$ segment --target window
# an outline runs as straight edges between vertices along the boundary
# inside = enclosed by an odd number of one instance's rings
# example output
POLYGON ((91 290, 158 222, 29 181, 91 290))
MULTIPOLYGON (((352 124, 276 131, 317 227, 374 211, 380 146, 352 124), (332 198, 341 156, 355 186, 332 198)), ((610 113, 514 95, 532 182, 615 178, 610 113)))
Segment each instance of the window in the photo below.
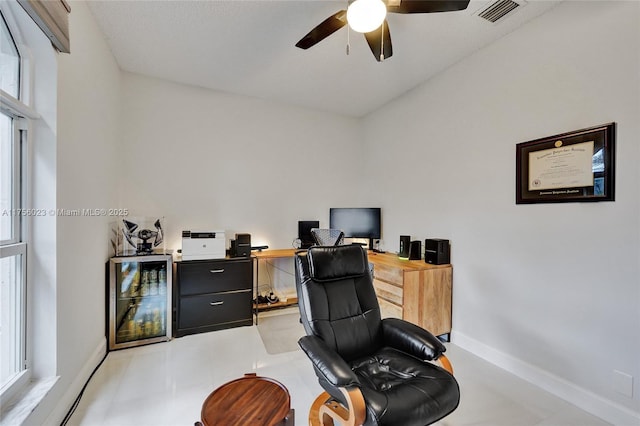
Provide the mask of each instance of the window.
POLYGON ((20 62, 20 57, 14 40, 5 21, 4 16, 2 16, 2 23, 0 43, 0 89, 17 99, 19 98, 20 62))
POLYGON ((26 139, 25 120, 13 106, 24 106, 20 100, 20 82, 21 58, 4 15, 0 14, 1 20, 0 83, 3 99, 12 103, 3 102, 0 112, 0 391, 3 395, 13 384, 20 380, 26 370, 26 333, 25 329, 26 307, 26 244, 23 227, 23 214, 29 213, 24 209, 23 166, 23 143, 26 139))

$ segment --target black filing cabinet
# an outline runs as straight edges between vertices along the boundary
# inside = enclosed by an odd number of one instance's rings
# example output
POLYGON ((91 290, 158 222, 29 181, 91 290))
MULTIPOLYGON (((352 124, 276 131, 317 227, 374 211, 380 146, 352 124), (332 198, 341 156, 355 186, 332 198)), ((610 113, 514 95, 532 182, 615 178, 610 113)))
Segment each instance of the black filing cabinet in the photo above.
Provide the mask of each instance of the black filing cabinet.
POLYGON ((239 326, 253 325, 252 310, 253 270, 251 258, 234 258, 232 259, 179 261, 175 262, 175 311, 174 336, 179 337, 186 335, 217 330, 239 326))

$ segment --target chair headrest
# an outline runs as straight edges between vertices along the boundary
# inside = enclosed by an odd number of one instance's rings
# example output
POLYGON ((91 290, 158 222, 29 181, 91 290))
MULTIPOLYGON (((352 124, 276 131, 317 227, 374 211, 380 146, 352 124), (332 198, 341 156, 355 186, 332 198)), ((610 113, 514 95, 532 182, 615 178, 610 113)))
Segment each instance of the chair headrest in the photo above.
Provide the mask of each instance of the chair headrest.
POLYGON ((362 276, 368 272, 368 262, 366 252, 360 245, 347 245, 343 246, 315 246, 310 248, 307 253, 311 278, 319 282, 325 282, 348 278, 353 278, 362 276))

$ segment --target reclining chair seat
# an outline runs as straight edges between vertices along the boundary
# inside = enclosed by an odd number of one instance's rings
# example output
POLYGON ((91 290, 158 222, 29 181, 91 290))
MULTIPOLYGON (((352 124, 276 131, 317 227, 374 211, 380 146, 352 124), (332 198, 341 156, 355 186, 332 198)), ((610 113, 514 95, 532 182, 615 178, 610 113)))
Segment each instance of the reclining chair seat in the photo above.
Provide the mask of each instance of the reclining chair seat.
POLYGON ((360 380, 361 390, 367 405, 367 418, 376 419, 369 424, 384 425, 423 426, 437 421, 457 407, 460 395, 450 390, 457 387, 457 383, 451 375, 438 366, 425 362, 392 348, 383 347, 374 354, 351 362, 351 367, 360 380))
POLYGON ((442 368, 424 360, 436 360, 446 349, 437 338, 417 326, 398 319, 382 319, 369 270, 366 252, 360 246, 340 246, 336 247, 313 247, 307 252, 296 255, 296 281, 301 317, 307 336, 300 339, 300 345, 312 361, 320 384, 332 398, 346 407, 347 402, 340 388, 354 386, 360 388, 366 407, 365 425, 386 425, 401 426, 424 425, 437 421, 454 410, 459 403, 459 387, 454 377, 442 368))

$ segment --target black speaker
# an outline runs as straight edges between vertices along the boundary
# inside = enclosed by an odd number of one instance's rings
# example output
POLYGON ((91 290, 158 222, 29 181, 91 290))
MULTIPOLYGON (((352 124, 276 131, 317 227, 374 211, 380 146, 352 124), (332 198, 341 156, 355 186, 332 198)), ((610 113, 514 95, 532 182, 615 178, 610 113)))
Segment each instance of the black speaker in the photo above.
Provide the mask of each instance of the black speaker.
POLYGON ((251 254, 251 235, 247 233, 236 233, 235 241, 231 239, 232 243, 232 257, 249 257, 251 254))
POLYGON ((425 239, 425 262, 427 263, 439 265, 442 264, 450 264, 450 249, 449 240, 445 239, 425 239))
POLYGON ((410 245, 409 254, 409 260, 420 260, 421 258, 421 249, 422 245, 420 240, 413 240, 415 241, 411 241, 410 245))
POLYGON ((305 249, 309 248, 314 244, 314 240, 310 230, 313 228, 319 228, 319 221, 298 221, 298 237, 300 240, 300 248, 305 249))
POLYGON ((402 235, 400 237, 400 249, 398 255, 400 258, 407 259, 409 258, 409 256, 410 236, 402 235))

